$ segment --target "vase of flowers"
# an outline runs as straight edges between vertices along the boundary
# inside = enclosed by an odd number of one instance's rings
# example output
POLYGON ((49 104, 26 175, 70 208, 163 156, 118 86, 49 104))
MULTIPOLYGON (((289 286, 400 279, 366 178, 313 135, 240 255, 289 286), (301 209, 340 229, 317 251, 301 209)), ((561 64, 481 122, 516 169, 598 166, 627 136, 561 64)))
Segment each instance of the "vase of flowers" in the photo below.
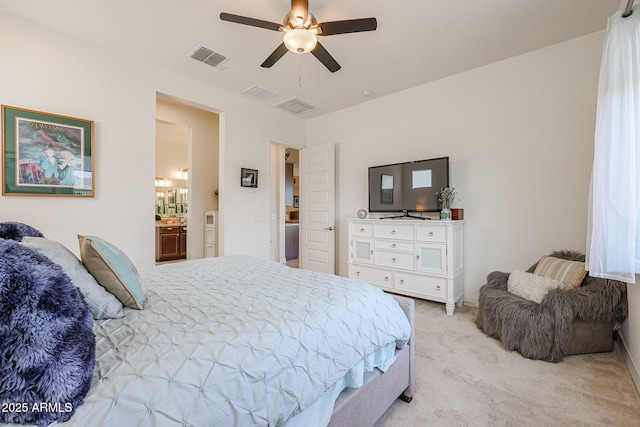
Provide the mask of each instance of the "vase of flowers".
POLYGON ((441 204, 441 211, 440 216, 441 220, 452 220, 451 207, 455 197, 455 188, 446 187, 441 189, 439 196, 439 201, 441 204))

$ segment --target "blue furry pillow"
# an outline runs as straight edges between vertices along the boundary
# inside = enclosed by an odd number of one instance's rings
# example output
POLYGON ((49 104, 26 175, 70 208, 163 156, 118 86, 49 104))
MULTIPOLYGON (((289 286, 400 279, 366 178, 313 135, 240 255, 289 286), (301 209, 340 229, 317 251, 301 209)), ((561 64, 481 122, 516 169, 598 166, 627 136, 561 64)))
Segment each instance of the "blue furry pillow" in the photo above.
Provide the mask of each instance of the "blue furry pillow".
POLYGON ((40 237, 44 237, 42 233, 36 229, 26 224, 18 222, 2 222, 0 225, 0 239, 6 239, 18 241, 21 241, 23 236, 40 237))
POLYGON ((95 361, 95 336, 93 332, 94 321, 87 305, 79 289, 73 285, 61 267, 36 251, 11 240, 0 239, 0 399, 3 409, 0 413, 0 423, 36 424, 42 426, 55 422, 66 422, 82 403, 91 385, 95 361))

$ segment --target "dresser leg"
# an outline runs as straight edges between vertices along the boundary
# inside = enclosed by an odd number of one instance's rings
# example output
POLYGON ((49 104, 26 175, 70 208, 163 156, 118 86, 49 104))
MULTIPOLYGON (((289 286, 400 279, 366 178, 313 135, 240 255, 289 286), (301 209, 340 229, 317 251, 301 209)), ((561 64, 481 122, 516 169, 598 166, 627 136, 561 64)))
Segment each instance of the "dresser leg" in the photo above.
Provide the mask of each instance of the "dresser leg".
POLYGON ((448 301, 446 304, 446 310, 447 314, 451 316, 454 315, 456 304, 452 302, 448 301))

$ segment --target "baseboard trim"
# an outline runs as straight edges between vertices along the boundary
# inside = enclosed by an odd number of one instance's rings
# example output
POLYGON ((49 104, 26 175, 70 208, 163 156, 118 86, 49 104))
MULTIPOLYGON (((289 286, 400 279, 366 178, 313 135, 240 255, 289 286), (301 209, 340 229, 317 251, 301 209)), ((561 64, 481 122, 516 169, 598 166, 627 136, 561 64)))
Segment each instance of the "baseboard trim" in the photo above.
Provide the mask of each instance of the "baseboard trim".
POLYGON ((469 296, 465 295, 464 299, 464 303, 467 304, 477 307, 478 307, 479 300, 479 296, 469 296))
POLYGON ((624 340, 623 334, 618 333, 618 337, 621 339, 624 359, 631 376, 633 382, 639 394, 640 394, 640 370, 633 359, 624 340))

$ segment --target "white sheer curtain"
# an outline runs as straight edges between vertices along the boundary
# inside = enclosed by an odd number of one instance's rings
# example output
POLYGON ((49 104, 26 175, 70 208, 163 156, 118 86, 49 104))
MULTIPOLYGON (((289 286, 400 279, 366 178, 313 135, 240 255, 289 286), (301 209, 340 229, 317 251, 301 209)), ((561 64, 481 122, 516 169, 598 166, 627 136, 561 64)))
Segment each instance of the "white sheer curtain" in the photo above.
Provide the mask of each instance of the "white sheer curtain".
POLYGON ((626 18, 622 18, 622 10, 609 18, 608 26, 600 73, 595 138, 594 162, 592 175, 589 216, 589 229, 587 247, 587 267, 591 276, 613 279, 635 284, 635 274, 640 272, 640 52, 640 8, 636 4, 633 14, 626 18))

